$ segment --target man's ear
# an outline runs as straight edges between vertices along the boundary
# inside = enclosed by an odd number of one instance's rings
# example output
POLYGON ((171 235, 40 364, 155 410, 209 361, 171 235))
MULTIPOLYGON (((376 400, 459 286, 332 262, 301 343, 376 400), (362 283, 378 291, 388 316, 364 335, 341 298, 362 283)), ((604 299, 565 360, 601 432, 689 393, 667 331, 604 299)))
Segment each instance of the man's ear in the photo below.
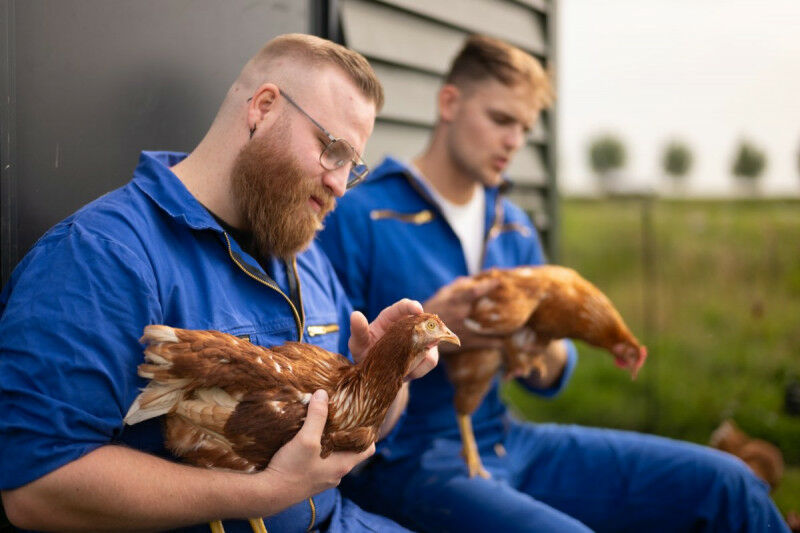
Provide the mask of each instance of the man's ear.
POLYGON ((462 98, 462 94, 459 88, 451 84, 445 84, 440 89, 438 95, 438 102, 439 120, 443 122, 451 122, 457 113, 459 105, 461 104, 462 98))
POLYGON ((269 125, 276 115, 274 112, 276 102, 280 94, 278 86, 272 83, 265 83, 257 88, 253 95, 248 101, 249 104, 247 114, 248 126, 251 132, 251 136, 258 128, 269 125))

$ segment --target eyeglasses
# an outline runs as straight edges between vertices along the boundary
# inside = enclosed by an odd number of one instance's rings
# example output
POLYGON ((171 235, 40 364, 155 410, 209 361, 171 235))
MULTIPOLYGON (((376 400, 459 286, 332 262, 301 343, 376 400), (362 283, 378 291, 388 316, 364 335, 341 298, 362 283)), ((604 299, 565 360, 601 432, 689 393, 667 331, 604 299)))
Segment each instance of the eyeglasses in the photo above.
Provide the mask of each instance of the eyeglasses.
POLYGON ((348 177, 346 188, 350 189, 364 180, 369 171, 368 167, 361 158, 361 157, 347 140, 335 137, 304 110, 287 94, 282 90, 279 89, 280 94, 299 111, 304 115, 318 128, 323 132, 330 141, 324 148, 319 157, 320 164, 327 170, 336 170, 348 164, 352 164, 348 177))

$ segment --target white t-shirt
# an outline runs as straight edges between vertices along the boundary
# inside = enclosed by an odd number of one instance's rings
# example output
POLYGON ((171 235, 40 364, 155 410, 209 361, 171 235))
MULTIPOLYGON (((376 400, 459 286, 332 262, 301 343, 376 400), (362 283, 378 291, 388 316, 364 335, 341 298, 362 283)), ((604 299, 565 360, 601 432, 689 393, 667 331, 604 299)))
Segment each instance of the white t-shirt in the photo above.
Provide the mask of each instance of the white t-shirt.
POLYGON ((460 205, 455 204, 442 197, 432 186, 428 187, 446 219, 460 240, 470 276, 480 272, 484 241, 486 199, 484 187, 477 185, 473 196, 466 204, 460 205))

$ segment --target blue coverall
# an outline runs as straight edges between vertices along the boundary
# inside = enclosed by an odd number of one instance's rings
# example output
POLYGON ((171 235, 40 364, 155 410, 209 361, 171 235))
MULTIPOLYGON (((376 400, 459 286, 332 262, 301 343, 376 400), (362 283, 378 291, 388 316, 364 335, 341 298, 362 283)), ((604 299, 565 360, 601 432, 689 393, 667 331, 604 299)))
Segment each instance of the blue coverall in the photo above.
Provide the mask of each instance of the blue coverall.
MULTIPOLYGON (((453 403, 454 390, 441 366, 411 385, 409 406, 404 417, 367 467, 343 480, 342 491, 366 509, 388 516, 413 529, 438 532, 451 531, 541 532, 564 531, 789 531, 768 495, 767 485, 755 477, 741 461, 727 454, 698 445, 638 433, 551 424, 533 424, 512 420, 499 400, 497 379, 472 418, 482 460, 492 479, 467 478, 453 403), (497 454, 499 442, 506 453, 497 454)), ((361 186, 344 196, 319 237, 354 307, 371 319, 388 303, 406 296, 424 302, 443 286, 468 273, 460 241, 441 214, 426 185, 407 165, 388 157, 361 186)), ((523 211, 499 194, 497 187, 486 189, 486 237, 483 268, 541 264, 543 259, 536 231, 523 211)), ((572 353, 560 383, 542 394, 555 394, 568 378, 576 361, 572 353)))
MULTIPOLYGON (((350 305, 325 255, 314 244, 290 263, 272 259, 266 271, 231 238, 170 170, 185 154, 144 151, 131 182, 89 204, 48 231, 17 266, 0 297, 0 447, 0 489, 20 487, 106 444, 120 444, 167 458, 160 418, 125 427, 122 418, 146 381, 137 376, 137 367, 144 359, 139 339, 146 324, 164 324, 182 328, 218 330, 247 338, 254 343, 269 346, 300 339, 346 355, 350 305), (321 336, 309 332, 308 326, 329 326, 321 336)), ((299 532, 319 528, 330 532, 406 530, 386 519, 363 511, 333 488, 265 520, 269 532, 299 532)), ((247 521, 225 521, 226 532, 252 531, 247 521)), ((186 531, 208 531, 207 523, 186 531)))

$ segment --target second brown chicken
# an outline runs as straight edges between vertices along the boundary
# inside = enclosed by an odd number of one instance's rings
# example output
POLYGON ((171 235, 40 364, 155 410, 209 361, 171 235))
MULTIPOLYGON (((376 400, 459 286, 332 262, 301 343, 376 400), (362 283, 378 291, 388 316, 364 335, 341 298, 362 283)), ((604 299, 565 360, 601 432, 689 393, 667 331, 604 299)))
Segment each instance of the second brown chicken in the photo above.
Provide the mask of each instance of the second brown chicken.
POLYGON ((454 403, 463 444, 463 454, 471 477, 475 476, 490 477, 481 462, 471 425, 471 416, 485 396, 496 373, 503 367, 505 378, 526 376, 533 372, 545 372, 542 357, 551 341, 565 338, 576 339, 607 350, 612 354, 617 365, 628 370, 634 379, 647 356, 647 351, 631 333, 609 299, 596 287, 570 268, 546 265, 505 269, 491 269, 473 277, 475 283, 490 279, 496 280, 497 286, 475 302, 465 325, 470 330, 478 334, 502 339, 503 349, 466 350, 443 355, 448 377, 455 387, 454 403))

